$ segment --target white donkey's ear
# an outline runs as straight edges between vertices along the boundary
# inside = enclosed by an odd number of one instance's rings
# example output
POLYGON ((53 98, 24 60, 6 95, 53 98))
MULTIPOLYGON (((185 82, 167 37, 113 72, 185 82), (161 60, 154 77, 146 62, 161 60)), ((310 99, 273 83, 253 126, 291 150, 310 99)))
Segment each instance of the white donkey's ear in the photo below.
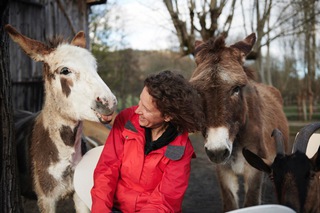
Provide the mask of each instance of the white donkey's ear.
POLYGON ((52 50, 51 48, 41 42, 31 39, 25 36, 18 32, 15 28, 8 24, 8 25, 5 26, 5 29, 13 41, 17 43, 22 49, 26 54, 36 61, 44 61, 45 55, 49 54, 52 50))
POLYGON ((77 46, 84 48, 86 48, 86 44, 85 33, 82 31, 81 31, 77 33, 73 39, 71 43, 72 45, 77 46))

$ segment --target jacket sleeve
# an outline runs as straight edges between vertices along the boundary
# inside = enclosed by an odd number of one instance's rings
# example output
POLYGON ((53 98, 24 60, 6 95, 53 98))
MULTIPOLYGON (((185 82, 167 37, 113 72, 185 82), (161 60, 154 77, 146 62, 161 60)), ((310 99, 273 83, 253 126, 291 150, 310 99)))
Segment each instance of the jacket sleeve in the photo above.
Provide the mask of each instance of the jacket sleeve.
POLYGON ((141 209, 141 213, 151 213, 162 212, 182 212, 181 208, 184 195, 187 189, 190 175, 191 165, 191 160, 194 154, 194 150, 191 143, 189 139, 188 140, 183 157, 179 160, 170 160, 166 167, 161 181, 155 189, 151 194, 146 205, 141 209))
POLYGON ((119 176, 119 170, 121 165, 121 161, 123 153, 123 141, 122 132, 124 124, 124 119, 121 113, 115 118, 115 120, 112 128, 107 139, 100 157, 98 162, 94 171, 94 185, 91 191, 92 201, 92 205, 91 212, 96 213, 104 213, 111 212, 113 205, 113 200, 115 191, 119 176))

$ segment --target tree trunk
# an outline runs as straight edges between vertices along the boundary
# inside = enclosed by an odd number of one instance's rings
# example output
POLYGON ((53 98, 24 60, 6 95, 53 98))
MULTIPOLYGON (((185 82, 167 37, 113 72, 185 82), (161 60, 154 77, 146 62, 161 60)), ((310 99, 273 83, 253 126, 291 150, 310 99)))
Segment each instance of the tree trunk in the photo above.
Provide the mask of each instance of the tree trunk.
POLYGON ((224 23, 221 23, 221 27, 219 28, 220 24, 218 21, 221 15, 222 11, 225 7, 227 3, 227 0, 223 0, 219 2, 212 0, 205 1, 185 0, 185 3, 188 4, 189 14, 189 19, 190 21, 188 25, 184 20, 182 12, 180 13, 179 5, 177 0, 162 0, 167 9, 169 13, 179 41, 180 47, 180 51, 182 56, 193 54, 194 50, 195 37, 195 33, 199 33, 203 41, 207 41, 209 39, 213 37, 214 38, 220 34, 228 35, 229 30, 232 23, 234 13, 236 0, 232 0, 230 6, 230 11, 227 18, 224 23), (218 30, 222 27, 222 32, 218 30))
POLYGON ((271 64, 270 47, 270 19, 267 19, 267 23, 268 29, 266 37, 267 35, 267 42, 266 46, 267 50, 266 59, 266 70, 267 84, 272 85, 273 85, 272 79, 271 68, 271 64))
POLYGON ((260 1, 254 1, 253 10, 256 14, 256 26, 252 26, 252 29, 256 29, 257 36, 257 40, 255 46, 254 45, 254 50, 257 54, 258 55, 257 60, 257 66, 259 73, 260 81, 263 83, 268 83, 263 64, 263 58, 261 53, 262 43, 262 38, 267 35, 268 31, 267 34, 264 29, 265 29, 266 25, 269 21, 270 19, 270 15, 272 7, 272 0, 269 0, 264 2, 260 1))
POLYGON ((9 66, 9 52, 8 48, 9 44, 9 37, 4 31, 3 26, 8 23, 9 13, 9 0, 2 0, 0 3, 0 41, 0 111, 1 109, 0 120, 1 125, 0 130, 0 159, 1 179, 0 183, 1 187, 0 211, 5 213, 14 212, 23 212, 17 176, 16 153, 13 130, 13 111, 11 95, 11 88, 9 66))
POLYGON ((313 99, 315 79, 315 69, 316 65, 315 52, 316 48, 315 35, 315 25, 316 23, 315 18, 316 20, 315 13, 315 0, 310 0, 308 1, 304 1, 303 7, 304 11, 305 25, 305 62, 307 69, 306 81, 307 87, 308 106, 309 110, 309 117, 308 115, 309 120, 311 120, 313 115, 313 99))

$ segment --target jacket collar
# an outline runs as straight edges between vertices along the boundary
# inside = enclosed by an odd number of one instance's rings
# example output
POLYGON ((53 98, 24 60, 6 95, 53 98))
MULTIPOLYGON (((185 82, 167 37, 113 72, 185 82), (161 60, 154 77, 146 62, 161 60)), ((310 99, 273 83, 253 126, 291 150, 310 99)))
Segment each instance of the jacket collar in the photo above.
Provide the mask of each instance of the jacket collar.
MULTIPOLYGON (((181 159, 184 153, 185 149, 186 143, 188 140, 188 134, 189 133, 185 132, 181 134, 180 134, 168 145, 161 148, 157 150, 152 151, 152 153, 163 153, 165 157, 166 157, 172 160, 177 160, 181 159)), ((135 118, 136 114, 131 118, 131 119, 127 121, 125 125, 125 129, 130 131, 130 132, 134 133, 135 136, 132 135, 132 137, 137 137, 136 133, 137 134, 143 134, 141 135, 145 140, 144 133, 144 128, 140 127, 139 124, 134 121, 138 120, 135 118)))

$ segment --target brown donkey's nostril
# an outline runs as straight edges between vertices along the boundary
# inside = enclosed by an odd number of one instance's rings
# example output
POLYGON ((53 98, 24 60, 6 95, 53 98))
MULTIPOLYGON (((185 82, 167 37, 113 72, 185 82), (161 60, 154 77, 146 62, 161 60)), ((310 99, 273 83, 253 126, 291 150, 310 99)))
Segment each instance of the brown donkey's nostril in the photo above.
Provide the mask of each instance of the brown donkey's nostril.
POLYGON ((205 149, 206 153, 210 160, 215 163, 220 163, 224 161, 228 158, 230 153, 228 149, 213 150, 208 150, 206 147, 205 149))

